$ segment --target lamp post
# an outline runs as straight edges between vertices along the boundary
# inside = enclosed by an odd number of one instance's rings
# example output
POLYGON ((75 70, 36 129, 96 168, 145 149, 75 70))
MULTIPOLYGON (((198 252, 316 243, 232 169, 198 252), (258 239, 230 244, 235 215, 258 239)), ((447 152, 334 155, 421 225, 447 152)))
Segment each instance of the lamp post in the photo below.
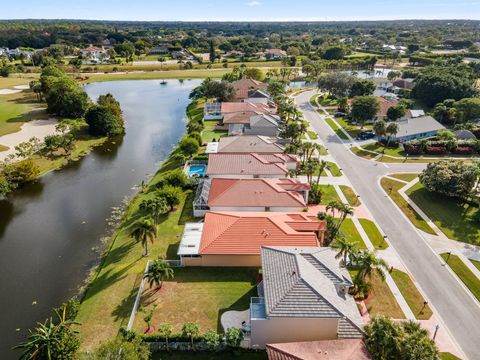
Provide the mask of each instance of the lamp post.
POLYGON ((437 324, 435 327, 435 329, 433 337, 433 341, 435 341, 437 334, 438 331, 440 326, 437 324))

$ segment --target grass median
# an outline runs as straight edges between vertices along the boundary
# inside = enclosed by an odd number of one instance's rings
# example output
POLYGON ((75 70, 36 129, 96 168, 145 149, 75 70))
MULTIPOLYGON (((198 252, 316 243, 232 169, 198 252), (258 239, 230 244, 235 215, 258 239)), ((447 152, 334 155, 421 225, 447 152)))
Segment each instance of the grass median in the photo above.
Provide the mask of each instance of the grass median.
POLYGON ((388 248, 388 244, 383 237, 375 223, 370 220, 361 218, 363 219, 359 219, 360 224, 367 234, 370 240, 374 247, 378 250, 382 250, 388 248))
POLYGON ((458 256, 454 255, 449 255, 448 253, 444 253, 440 255, 460 279, 475 297, 480 301, 480 280, 463 262, 458 256))
POLYGON ((348 140, 348 138, 347 136, 337 124, 330 118, 326 118, 325 120, 327 123, 337 135, 338 136, 342 139, 344 140, 348 140))
POLYGON ((348 202, 350 206, 355 207, 360 206, 361 204, 360 200, 351 187, 345 185, 341 185, 339 186, 344 195, 347 199, 348 202))

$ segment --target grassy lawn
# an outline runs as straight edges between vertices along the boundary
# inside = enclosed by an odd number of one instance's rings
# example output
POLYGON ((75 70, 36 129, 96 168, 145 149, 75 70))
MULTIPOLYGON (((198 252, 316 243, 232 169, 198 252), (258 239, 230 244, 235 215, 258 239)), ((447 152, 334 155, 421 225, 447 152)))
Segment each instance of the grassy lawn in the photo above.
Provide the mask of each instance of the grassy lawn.
POLYGON ((330 171, 333 177, 338 177, 342 176, 342 173, 337 164, 332 162, 327 162, 327 167, 330 171))
POLYGON ((361 237, 352 220, 348 218, 342 223, 340 230, 348 241, 351 242, 356 242, 356 248, 360 250, 364 250, 367 249, 367 248, 361 237))
POLYGON ((311 140, 317 140, 318 138, 318 137, 315 131, 309 130, 307 132, 309 137, 310 137, 311 140))
MULTIPOLYGON (((397 319, 405 319, 405 316, 395 299, 389 287, 385 281, 382 281, 378 275, 373 275, 369 281, 372 286, 372 290, 369 296, 365 301, 365 304, 369 313, 370 317, 377 315, 383 315, 397 319)), ((358 271, 353 269, 349 269, 349 273, 353 279, 358 271)))
POLYGON ((361 225, 367 234, 375 249, 380 250, 388 248, 388 244, 383 237, 375 223, 367 219, 359 219, 359 221, 361 225))
MULTIPOLYGON (((37 102, 35 94, 29 90, 25 90, 18 93, 6 95, 0 95, 0 136, 19 131, 24 122, 34 119, 45 119, 52 118, 45 111, 45 104, 37 102)), ((0 89, 13 89, 14 86, 21 85, 28 85, 29 82, 37 78, 36 76, 32 75, 33 76, 0 78, 0 89)))
POLYGON ((0 152, 5 151, 6 151, 10 148, 6 146, 5 146, 0 144, 0 152))
POLYGON ((441 360, 461 360, 461 359, 454 355, 448 352, 441 352, 439 355, 441 360))
POLYGON ((477 260, 469 259, 475 267, 479 270, 480 270, 480 261, 477 260))
POLYGON ((475 275, 463 262, 458 256, 454 255, 450 255, 450 256, 447 253, 441 254, 442 258, 447 262, 448 257, 448 264, 450 267, 476 298, 480 301, 480 280, 475 275))
POLYGON ((202 132, 202 139, 204 143, 210 142, 214 139, 218 141, 219 138, 223 137, 228 136, 228 131, 220 130, 215 130, 215 127, 218 121, 216 120, 214 121, 205 121, 204 123, 205 127, 203 131, 202 132))
POLYGON ((367 130, 371 130, 372 129, 372 125, 364 125, 363 129, 359 126, 351 124, 344 119, 343 117, 338 117, 340 118, 335 118, 335 119, 340 126, 344 128, 344 129, 351 137, 355 138, 361 133, 367 130))
POLYGON ((152 354, 152 360, 228 360, 226 359, 235 360, 266 360, 268 359, 266 351, 248 352, 241 352, 233 354, 234 353, 218 352, 219 353, 213 352, 181 352, 176 352, 169 352, 171 353, 159 352, 152 354))
POLYGON ((316 108, 318 106, 316 100, 319 96, 318 94, 314 94, 310 99, 310 104, 316 108))
POLYGON ((339 187, 347 199, 348 203, 352 206, 355 207, 361 205, 361 203, 359 199, 353 190, 353 189, 348 186, 344 185, 340 185, 339 187))
POLYGON ((355 147, 350 150, 356 155, 363 158, 368 159, 374 159, 377 155, 377 154, 367 151, 361 148, 355 147))
POLYGON ((477 245, 480 245, 480 224, 474 218, 478 208, 469 205, 465 205, 455 199, 427 191, 421 183, 418 183, 408 190, 407 194, 427 215, 445 234, 449 238, 459 241, 477 245))
POLYGON ((381 184, 383 188, 400 209, 416 227, 425 232, 431 234, 435 235, 436 233, 434 231, 427 223, 407 202, 398 192, 398 190, 405 186, 405 183, 386 178, 381 178, 381 184))
POLYGON ((337 135, 338 136, 342 139, 344 140, 348 140, 348 138, 341 129, 332 119, 328 118, 324 119, 327 123, 337 135))
POLYGON ((387 148, 376 142, 365 145, 361 147, 364 149, 370 151, 376 152, 381 154, 381 153, 392 156, 399 157, 405 157, 405 153, 403 149, 403 147, 393 148, 387 148))
POLYGON ((333 185, 320 185, 321 190, 322 194, 321 203, 322 205, 326 205, 331 202, 333 201, 337 201, 341 202, 341 200, 336 191, 333 185))
MULTIPOLYGON (((202 333, 212 329, 222 333, 223 329, 220 323, 220 317, 223 312, 231 310, 243 311, 249 308, 250 298, 257 295, 255 282, 258 271, 256 268, 202 268, 189 267, 175 269, 175 276, 173 280, 165 282, 160 291, 151 290, 147 287, 142 297, 141 308, 148 310, 156 303, 157 307, 154 313, 152 323, 155 328, 160 324, 167 323, 172 325, 174 333, 180 333, 182 327, 185 322, 193 321, 199 324, 202 333)), ((138 312, 135 320, 134 329, 141 334, 146 327, 142 312, 138 312)))
POLYGON ((319 95, 317 100, 321 106, 334 106, 338 104, 338 100, 333 98, 329 95, 323 94, 325 95, 319 95))
POLYGON ((226 73, 230 72, 232 69, 207 69, 175 70, 151 71, 136 72, 135 68, 131 68, 131 72, 123 73, 92 74, 90 73, 80 74, 81 77, 86 78, 84 82, 98 82, 103 81, 126 80, 162 79, 183 79, 206 78, 208 77, 213 78, 221 78, 226 73))
POLYGON ((398 174, 388 175, 390 176, 404 181, 409 182, 413 181, 414 179, 418 177, 418 174, 402 173, 403 174, 398 174))
POLYGON ((398 287, 402 295, 405 299, 413 313, 418 320, 428 320, 432 316, 432 312, 428 304, 424 307, 424 302, 425 300, 421 294, 416 287, 408 274, 399 270, 393 270, 391 274, 394 281, 398 287))

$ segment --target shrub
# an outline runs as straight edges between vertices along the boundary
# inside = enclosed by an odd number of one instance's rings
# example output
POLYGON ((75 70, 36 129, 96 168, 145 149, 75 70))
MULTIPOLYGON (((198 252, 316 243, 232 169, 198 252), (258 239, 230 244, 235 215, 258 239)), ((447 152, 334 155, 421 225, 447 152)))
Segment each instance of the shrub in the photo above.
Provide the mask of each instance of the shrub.
POLYGON ((418 155, 422 153, 423 152, 423 148, 420 144, 404 143, 403 146, 406 153, 410 155, 418 155))
POLYGON ((474 150, 472 147, 464 146, 458 146, 458 147, 454 149, 454 153, 457 154, 466 155, 473 154, 474 150))
POLYGON ((203 142, 202 138, 199 132, 197 131, 193 131, 189 133, 188 137, 191 138, 196 139, 199 144, 202 144, 203 142))
POLYGON ((427 145, 425 150, 427 154, 436 155, 442 155, 447 153, 447 148, 444 146, 429 146, 427 145))
POLYGON ((322 197, 322 193, 320 185, 316 184, 312 184, 311 187, 311 189, 309 193, 308 202, 309 204, 313 204, 315 205, 320 204, 322 197))
POLYGON ((180 203, 180 200, 183 192, 181 188, 179 187, 174 186, 170 185, 167 185, 162 188, 158 190, 157 191, 157 195, 164 198, 170 208, 171 211, 173 211, 174 207, 180 203))
POLYGON ((181 152, 187 156, 190 156, 198 152, 200 145, 197 139, 190 137, 186 137, 179 142, 179 148, 181 152))
POLYGON ((178 186, 184 188, 189 184, 188 179, 186 175, 182 170, 183 169, 177 169, 167 173, 159 179, 155 186, 158 188, 162 188, 168 185, 174 186, 178 186))
POLYGON ((35 181, 40 174, 40 168, 36 163, 29 159, 12 164, 8 165, 4 170, 4 175, 8 182, 13 185, 18 186, 22 185, 26 183, 35 181))
POLYGON ((87 112, 85 116, 86 121, 89 126, 88 130, 90 134, 97 136, 108 136, 110 137, 122 134, 124 133, 124 125, 122 117, 115 115, 115 114, 110 107, 99 105, 93 105, 87 112))

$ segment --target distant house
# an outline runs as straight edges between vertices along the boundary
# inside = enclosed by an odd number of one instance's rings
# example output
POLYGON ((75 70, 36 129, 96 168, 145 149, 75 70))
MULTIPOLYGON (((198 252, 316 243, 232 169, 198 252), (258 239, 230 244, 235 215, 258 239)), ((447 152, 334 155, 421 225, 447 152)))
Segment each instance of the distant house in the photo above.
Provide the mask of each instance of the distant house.
POLYGON ((270 344, 266 344, 266 349, 269 360, 297 360, 301 359, 322 360, 372 360, 364 342, 360 339, 342 339, 340 340, 328 340, 301 342, 294 342, 270 344))
POLYGON ((404 79, 396 79, 393 83, 394 86, 401 89, 411 90, 413 87, 414 81, 415 80, 411 78, 408 78, 404 79))
POLYGON ((265 58, 268 59, 282 59, 287 57, 287 55, 286 51, 279 49, 268 49, 266 50, 265 51, 265 58))
POLYGON ((247 135, 243 136, 232 136, 220 138, 218 142, 212 143, 208 143, 206 153, 256 153, 260 154, 267 153, 284 153, 287 140, 276 137, 260 136, 258 135, 254 136, 247 135))
POLYGON ((402 142, 417 139, 421 139, 435 136, 439 131, 446 128, 431 116, 419 116, 421 117, 411 118, 395 121, 398 125, 399 129, 398 133, 394 137, 397 141, 402 142))
POLYGON ((263 211, 282 212, 299 212, 305 209, 307 205, 310 185, 294 179, 225 179, 216 178, 202 180, 197 189, 196 196, 194 202, 194 216, 199 217, 204 215, 206 211, 250 211, 259 212, 263 211))
POLYGON ((103 47, 98 47, 91 45, 88 47, 80 50, 80 52, 83 58, 86 63, 101 63, 108 60, 109 58, 107 54, 107 50, 102 46, 103 47))
MULTIPOLYGON (((380 106, 379 110, 376 115, 376 118, 373 120, 387 120, 387 116, 388 110, 391 107, 398 105, 398 100, 392 99, 388 99, 383 96, 376 97, 376 98, 380 106)), ((411 117, 411 115, 410 110, 407 110, 404 117, 407 118, 411 117)))
POLYGON ((313 219, 301 213, 265 212, 206 212, 204 223, 186 224, 185 230, 179 245, 178 254, 184 266, 210 266, 243 267, 248 266, 257 267, 261 266, 260 252, 262 246, 278 246, 317 247, 322 244, 326 227, 325 222, 313 219))
POLYGON ((232 154, 228 153, 209 154, 207 170, 206 172, 209 178, 286 178, 290 170, 296 169, 297 165, 297 159, 295 155, 283 154, 272 154, 240 153, 232 154))
POLYGON ((265 348, 267 344, 306 341, 345 339, 361 339, 363 335, 363 322, 354 299, 348 292, 353 285, 347 269, 339 267, 339 261, 335 258, 336 252, 328 247, 282 247, 274 245, 262 245, 261 256, 263 280, 260 286, 264 297, 252 298, 250 309, 250 346, 256 348, 265 348))
POLYGON ((407 47, 403 46, 394 45, 384 44, 381 49, 387 52, 394 53, 405 54, 407 47))
POLYGON ((169 51, 167 46, 158 46, 156 47, 151 49, 149 52, 150 55, 164 55, 169 54, 169 51))

